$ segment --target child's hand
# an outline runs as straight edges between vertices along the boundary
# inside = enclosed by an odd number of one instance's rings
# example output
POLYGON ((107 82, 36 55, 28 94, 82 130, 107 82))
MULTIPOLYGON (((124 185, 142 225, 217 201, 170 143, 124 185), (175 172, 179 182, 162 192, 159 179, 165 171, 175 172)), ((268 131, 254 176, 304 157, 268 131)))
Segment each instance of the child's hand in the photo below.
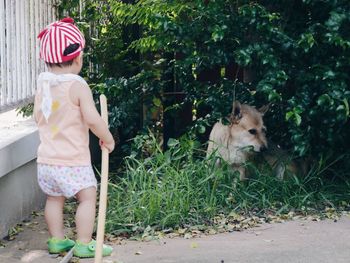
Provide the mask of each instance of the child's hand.
POLYGON ((103 147, 107 149, 109 152, 110 153, 114 150, 115 146, 115 142, 113 139, 112 141, 107 143, 102 141, 103 140, 99 140, 99 144, 101 148, 101 151, 103 147))

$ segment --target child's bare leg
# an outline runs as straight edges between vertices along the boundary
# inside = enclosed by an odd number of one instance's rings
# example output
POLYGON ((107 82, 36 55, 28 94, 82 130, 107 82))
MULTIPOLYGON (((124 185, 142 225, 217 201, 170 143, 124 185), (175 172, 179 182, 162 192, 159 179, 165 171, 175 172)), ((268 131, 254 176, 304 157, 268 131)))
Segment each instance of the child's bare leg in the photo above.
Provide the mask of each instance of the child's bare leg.
POLYGON ((45 209, 45 215, 46 223, 47 223, 50 236, 53 237, 60 239, 64 239, 63 213, 63 209, 65 200, 65 197, 59 196, 47 196, 46 204, 45 209))
POLYGON ((77 240, 83 243, 88 243, 91 241, 93 230, 95 218, 96 208, 96 187, 91 187, 82 190, 75 195, 79 203, 76 213, 75 221, 76 219, 77 240))

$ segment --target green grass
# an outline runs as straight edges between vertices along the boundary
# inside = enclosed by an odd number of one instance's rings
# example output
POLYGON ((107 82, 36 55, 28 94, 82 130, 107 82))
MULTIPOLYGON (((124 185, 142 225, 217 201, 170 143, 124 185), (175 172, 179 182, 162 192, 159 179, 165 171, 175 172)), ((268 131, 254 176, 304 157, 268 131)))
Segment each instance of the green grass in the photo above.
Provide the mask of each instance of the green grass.
POLYGON ((281 181, 271 174, 271 170, 267 166, 257 169, 252 165, 248 165, 253 175, 249 181, 243 183, 238 180, 239 175, 226 166, 215 167, 215 160, 200 157, 194 142, 186 138, 181 141, 172 141, 172 147, 164 153, 157 147, 153 147, 152 155, 146 158, 131 156, 125 160, 125 171, 109 186, 109 206, 107 218, 107 232, 114 234, 122 233, 133 234, 141 231, 150 225, 156 229, 176 228, 191 225, 210 225, 214 217, 219 214, 228 214, 232 212, 248 215, 266 216, 268 214, 285 214, 292 211, 306 215, 323 211, 327 207, 338 208, 340 204, 348 206, 350 198, 350 186, 349 181, 338 179, 337 183, 321 179, 321 174, 326 173, 326 163, 321 163, 304 177, 291 176, 288 180, 281 181))

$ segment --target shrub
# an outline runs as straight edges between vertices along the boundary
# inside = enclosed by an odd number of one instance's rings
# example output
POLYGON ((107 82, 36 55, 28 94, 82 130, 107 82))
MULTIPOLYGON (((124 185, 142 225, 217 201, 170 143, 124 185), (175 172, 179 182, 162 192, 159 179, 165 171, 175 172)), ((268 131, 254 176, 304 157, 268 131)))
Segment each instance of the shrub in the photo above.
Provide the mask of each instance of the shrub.
POLYGON ((245 1, 235 2, 223 0, 217 1, 145 1, 141 0, 131 5, 117 1, 110 4, 117 21, 124 24, 139 24, 142 28, 143 33, 140 38, 131 43, 130 48, 143 53, 153 53, 149 63, 163 63, 164 69, 161 74, 167 82, 166 74, 170 67, 174 72, 175 90, 185 90, 187 100, 200 112, 204 107, 209 115, 197 116, 200 124, 211 124, 219 115, 227 114, 234 94, 235 98, 258 106, 269 102, 273 103, 272 110, 267 119, 271 137, 287 148, 293 147, 295 153, 299 156, 324 153, 334 150, 342 155, 349 147, 347 136, 349 132, 349 68, 350 36, 347 28, 350 24, 350 6, 348 1, 282 1, 272 4, 268 1, 245 1), (226 66, 235 64, 246 73, 246 81, 237 77, 239 69, 231 80, 224 79, 226 66), (200 75, 216 68, 222 69, 220 77, 214 81, 202 82, 200 75), (206 122, 203 118, 210 118, 206 122))
MULTIPOLYGON (((129 138, 151 123, 153 127, 158 120, 162 123, 155 128, 161 130, 164 124, 170 123, 170 129, 179 131, 176 135, 181 134, 185 124, 199 135, 206 132, 215 121, 229 113, 233 98, 259 107, 264 104, 272 103, 270 112, 265 116, 269 137, 284 148, 292 149, 296 156, 311 155, 315 157, 334 155, 334 159, 347 153, 350 146, 349 103, 350 35, 347 29, 350 24, 350 4, 348 0, 326 1, 315 0, 291 1, 230 1, 226 0, 208 1, 199 0, 191 1, 150 1, 146 0, 132 1, 90 1, 85 1, 87 7, 82 20, 87 32, 94 33, 89 39, 88 58, 94 63, 96 71, 87 73, 112 100, 111 111, 112 125, 130 127, 129 138), (164 111, 157 121, 150 122, 149 113, 153 110, 164 111), (192 122, 179 125, 184 118, 180 110, 187 107, 187 114, 192 122), (117 80, 110 82, 111 77, 117 80)), ((62 1, 66 5, 77 5, 77 1, 62 1)), ((204 142, 208 136, 202 136, 204 142)))

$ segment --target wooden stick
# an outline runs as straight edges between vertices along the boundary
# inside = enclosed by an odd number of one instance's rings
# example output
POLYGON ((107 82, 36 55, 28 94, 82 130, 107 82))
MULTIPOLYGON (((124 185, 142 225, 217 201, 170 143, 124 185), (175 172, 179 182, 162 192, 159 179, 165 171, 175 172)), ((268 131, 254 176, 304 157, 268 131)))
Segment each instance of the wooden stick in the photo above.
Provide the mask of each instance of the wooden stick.
MULTIPOLYGON (((109 153, 107 148, 102 147, 102 160, 101 175, 100 192, 99 207, 98 216, 97 235, 96 242, 95 263, 102 263, 104 235, 105 227, 106 210, 107 204, 108 177, 109 153)), ((105 95, 101 94, 100 97, 100 102, 102 119, 108 124, 107 100, 105 95)))
POLYGON ((73 252, 74 248, 75 247, 71 248, 68 252, 59 263, 67 263, 72 259, 73 255, 73 252))

